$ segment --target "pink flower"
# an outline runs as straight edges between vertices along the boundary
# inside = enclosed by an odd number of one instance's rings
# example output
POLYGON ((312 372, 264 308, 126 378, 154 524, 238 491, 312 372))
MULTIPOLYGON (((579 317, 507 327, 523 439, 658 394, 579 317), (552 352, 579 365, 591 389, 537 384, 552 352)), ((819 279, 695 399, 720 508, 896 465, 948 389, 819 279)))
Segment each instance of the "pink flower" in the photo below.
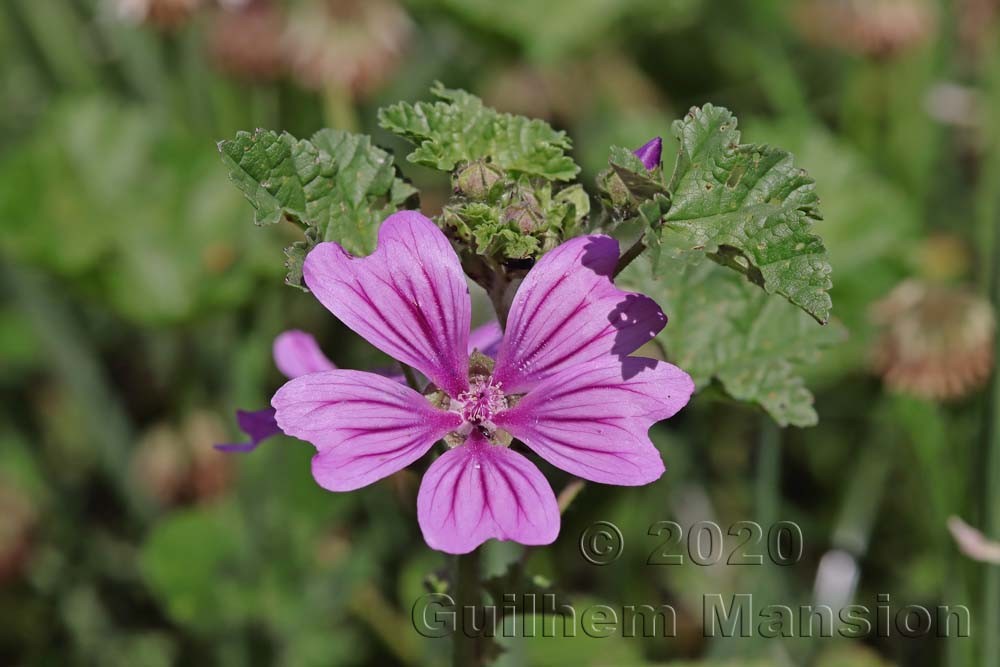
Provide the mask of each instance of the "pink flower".
POLYGON ((390 215, 381 226, 377 249, 370 257, 354 258, 335 243, 321 243, 306 258, 303 275, 310 290, 337 318, 380 350, 423 373, 433 384, 423 394, 377 374, 348 370, 333 370, 301 376, 285 384, 271 400, 282 431, 312 443, 318 450, 311 465, 315 480, 326 489, 342 492, 360 488, 408 466, 444 438, 450 448, 429 466, 418 495, 418 520, 427 544, 448 553, 467 553, 489 538, 512 540, 528 545, 552 543, 558 534, 560 517, 554 493, 536 465, 508 446, 515 437, 548 462, 586 480, 619 485, 641 485, 657 480, 665 468, 646 432, 654 422, 671 416, 687 403, 694 386, 688 374, 665 362, 628 356, 663 328, 667 319, 652 299, 616 289, 610 278, 619 257, 617 241, 605 236, 577 237, 545 255, 529 273, 516 293, 495 363, 468 354, 471 301, 459 260, 444 234, 426 217, 410 211, 390 215))
MULTIPOLYGON (((275 364, 279 371, 289 379, 315 372, 337 369, 336 365, 327 358, 312 335, 298 330, 288 330, 278 335, 274 341, 272 351, 275 364)), ((244 453, 254 451, 263 441, 281 433, 276 421, 274 408, 269 408, 253 411, 238 410, 236 414, 239 427, 250 438, 250 442, 215 444, 214 449, 230 453, 244 453)), ((477 349, 494 359, 502 336, 498 323, 494 320, 472 330, 469 337, 469 354, 477 349)), ((405 382, 405 377, 396 370, 381 369, 376 372, 399 382, 405 382)))

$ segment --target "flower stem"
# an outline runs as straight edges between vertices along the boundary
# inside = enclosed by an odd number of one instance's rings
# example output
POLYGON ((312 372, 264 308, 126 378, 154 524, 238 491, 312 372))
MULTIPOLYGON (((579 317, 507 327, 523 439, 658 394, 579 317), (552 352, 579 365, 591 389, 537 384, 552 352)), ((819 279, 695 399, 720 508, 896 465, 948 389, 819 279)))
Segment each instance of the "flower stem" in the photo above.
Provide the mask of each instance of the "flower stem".
POLYGON ((766 526, 775 523, 779 518, 781 499, 781 431, 777 424, 768 417, 762 417, 759 438, 757 472, 755 488, 755 505, 757 522, 766 526))
POLYGON ((348 607, 353 614, 366 624, 402 664, 413 665, 419 663, 419 647, 414 634, 397 632, 396 629, 402 627, 406 621, 399 612, 379 591, 371 582, 360 586, 351 596, 348 602, 348 607))
POLYGON ((644 242, 644 237, 640 237, 620 258, 613 273, 612 278, 616 277, 635 259, 647 248, 644 242))
POLYGON ((501 330, 505 330, 509 313, 509 304, 506 298, 508 289, 510 282, 503 276, 502 271, 498 269, 494 274, 493 284, 489 290, 488 293, 499 323, 501 330))
POLYGON ((324 90, 323 99, 324 119, 329 127, 351 131, 358 131, 360 122, 350 91, 342 85, 331 84, 324 90))
POLYGON ((584 488, 587 485, 585 481, 577 478, 568 483, 559 494, 557 499, 557 503, 561 514, 565 513, 569 506, 584 488))
POLYGON ((421 391, 413 368, 406 364, 400 363, 404 377, 409 387, 417 392, 421 391))
POLYGON ((481 602, 480 577, 480 551, 478 547, 471 552, 456 556, 455 563, 455 601, 458 613, 455 631, 453 637, 453 659, 452 663, 454 667, 474 667, 483 664, 481 633, 473 631, 479 624, 471 622, 479 615, 481 602), (466 612, 471 608, 473 612, 466 612))

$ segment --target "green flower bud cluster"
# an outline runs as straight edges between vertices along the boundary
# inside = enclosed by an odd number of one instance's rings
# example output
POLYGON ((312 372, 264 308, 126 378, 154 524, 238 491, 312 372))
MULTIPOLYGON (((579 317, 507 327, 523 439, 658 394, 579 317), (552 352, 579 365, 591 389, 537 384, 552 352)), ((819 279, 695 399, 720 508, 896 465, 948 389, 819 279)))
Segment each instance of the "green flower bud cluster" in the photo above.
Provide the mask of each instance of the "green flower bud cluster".
POLYGON ((513 176, 486 160, 477 160, 459 165, 453 175, 453 199, 443 210, 439 223, 463 251, 485 258, 497 266, 515 270, 521 267, 529 267, 534 260, 566 239, 578 234, 590 210, 589 197, 579 184, 561 187, 546 179, 523 175, 513 176))

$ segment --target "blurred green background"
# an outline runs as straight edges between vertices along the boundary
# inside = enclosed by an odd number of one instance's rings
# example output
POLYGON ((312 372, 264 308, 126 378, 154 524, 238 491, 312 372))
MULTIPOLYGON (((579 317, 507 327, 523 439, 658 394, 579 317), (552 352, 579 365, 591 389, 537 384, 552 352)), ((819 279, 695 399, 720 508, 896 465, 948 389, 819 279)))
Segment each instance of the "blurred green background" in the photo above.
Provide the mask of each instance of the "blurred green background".
MULTIPOLYGON (((282 249, 295 230, 253 227, 251 209, 227 180, 214 143, 242 129, 275 128, 305 137, 324 125, 367 132, 401 158, 409 149, 376 127, 375 109, 398 100, 426 99, 433 80, 471 90, 499 109, 543 118, 571 134, 587 186, 606 164, 609 145, 637 146, 668 129, 692 105, 713 102, 739 115, 746 140, 787 147, 816 180, 825 219, 817 227, 831 253, 835 318, 850 332, 846 342, 803 366, 821 419, 817 428, 781 430, 762 413, 708 388, 678 417, 653 429, 669 471, 656 485, 633 489, 589 486, 567 511, 558 543, 529 552, 527 566, 580 604, 672 604, 679 612, 677 638, 507 639, 504 665, 1000 665, 1000 569, 987 545, 967 537, 961 551, 946 527, 953 514, 1000 538, 1000 412, 988 386, 995 356, 991 295, 1000 217, 1000 3, 995 0, 297 0, 4 0, 0 9, 0 325, 0 663, 7 665, 337 665, 444 664, 449 641, 423 638, 411 629, 410 610, 429 573, 446 574, 450 560, 423 545, 413 510, 418 476, 406 472, 351 495, 325 493, 309 477, 310 445, 278 438, 245 457, 220 455, 211 444, 236 439, 233 409, 263 407, 281 380, 269 356, 274 334, 291 327, 312 331, 338 366, 371 369, 382 359, 305 294, 282 285, 282 249), (875 607, 878 594, 891 594, 892 605, 967 605, 973 622, 972 638, 710 639, 702 631, 702 595, 753 592, 763 604, 851 601, 875 607), (797 522, 805 535, 802 561, 790 567, 646 566, 660 539, 646 533, 659 520, 797 522), (579 533, 596 520, 614 521, 626 537, 625 555, 611 566, 595 568, 578 553, 579 533)), ((403 163, 429 215, 438 212, 450 186, 443 175, 403 163)), ((490 543, 484 559, 493 573, 521 555, 516 545, 490 543)), ((546 468, 557 491, 568 480, 546 468)))

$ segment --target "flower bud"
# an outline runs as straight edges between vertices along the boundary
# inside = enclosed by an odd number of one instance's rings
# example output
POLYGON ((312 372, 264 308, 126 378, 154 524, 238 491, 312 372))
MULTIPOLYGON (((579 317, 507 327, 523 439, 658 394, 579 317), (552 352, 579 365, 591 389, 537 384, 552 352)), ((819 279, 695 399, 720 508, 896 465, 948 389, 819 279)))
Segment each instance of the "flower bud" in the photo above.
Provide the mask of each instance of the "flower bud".
POLYGON ((640 160, 645 168, 650 172, 660 166, 662 150, 662 137, 655 137, 633 152, 640 160))
POLYGON ((509 206, 503 211, 502 218, 503 222, 516 224, 522 233, 529 234, 539 229, 546 221, 537 199, 530 193, 524 192, 519 200, 509 206))
POLYGON ((480 159, 465 166, 458 171, 455 178, 455 189, 471 199, 479 200, 485 199, 493 185, 499 181, 502 175, 500 171, 480 159))

